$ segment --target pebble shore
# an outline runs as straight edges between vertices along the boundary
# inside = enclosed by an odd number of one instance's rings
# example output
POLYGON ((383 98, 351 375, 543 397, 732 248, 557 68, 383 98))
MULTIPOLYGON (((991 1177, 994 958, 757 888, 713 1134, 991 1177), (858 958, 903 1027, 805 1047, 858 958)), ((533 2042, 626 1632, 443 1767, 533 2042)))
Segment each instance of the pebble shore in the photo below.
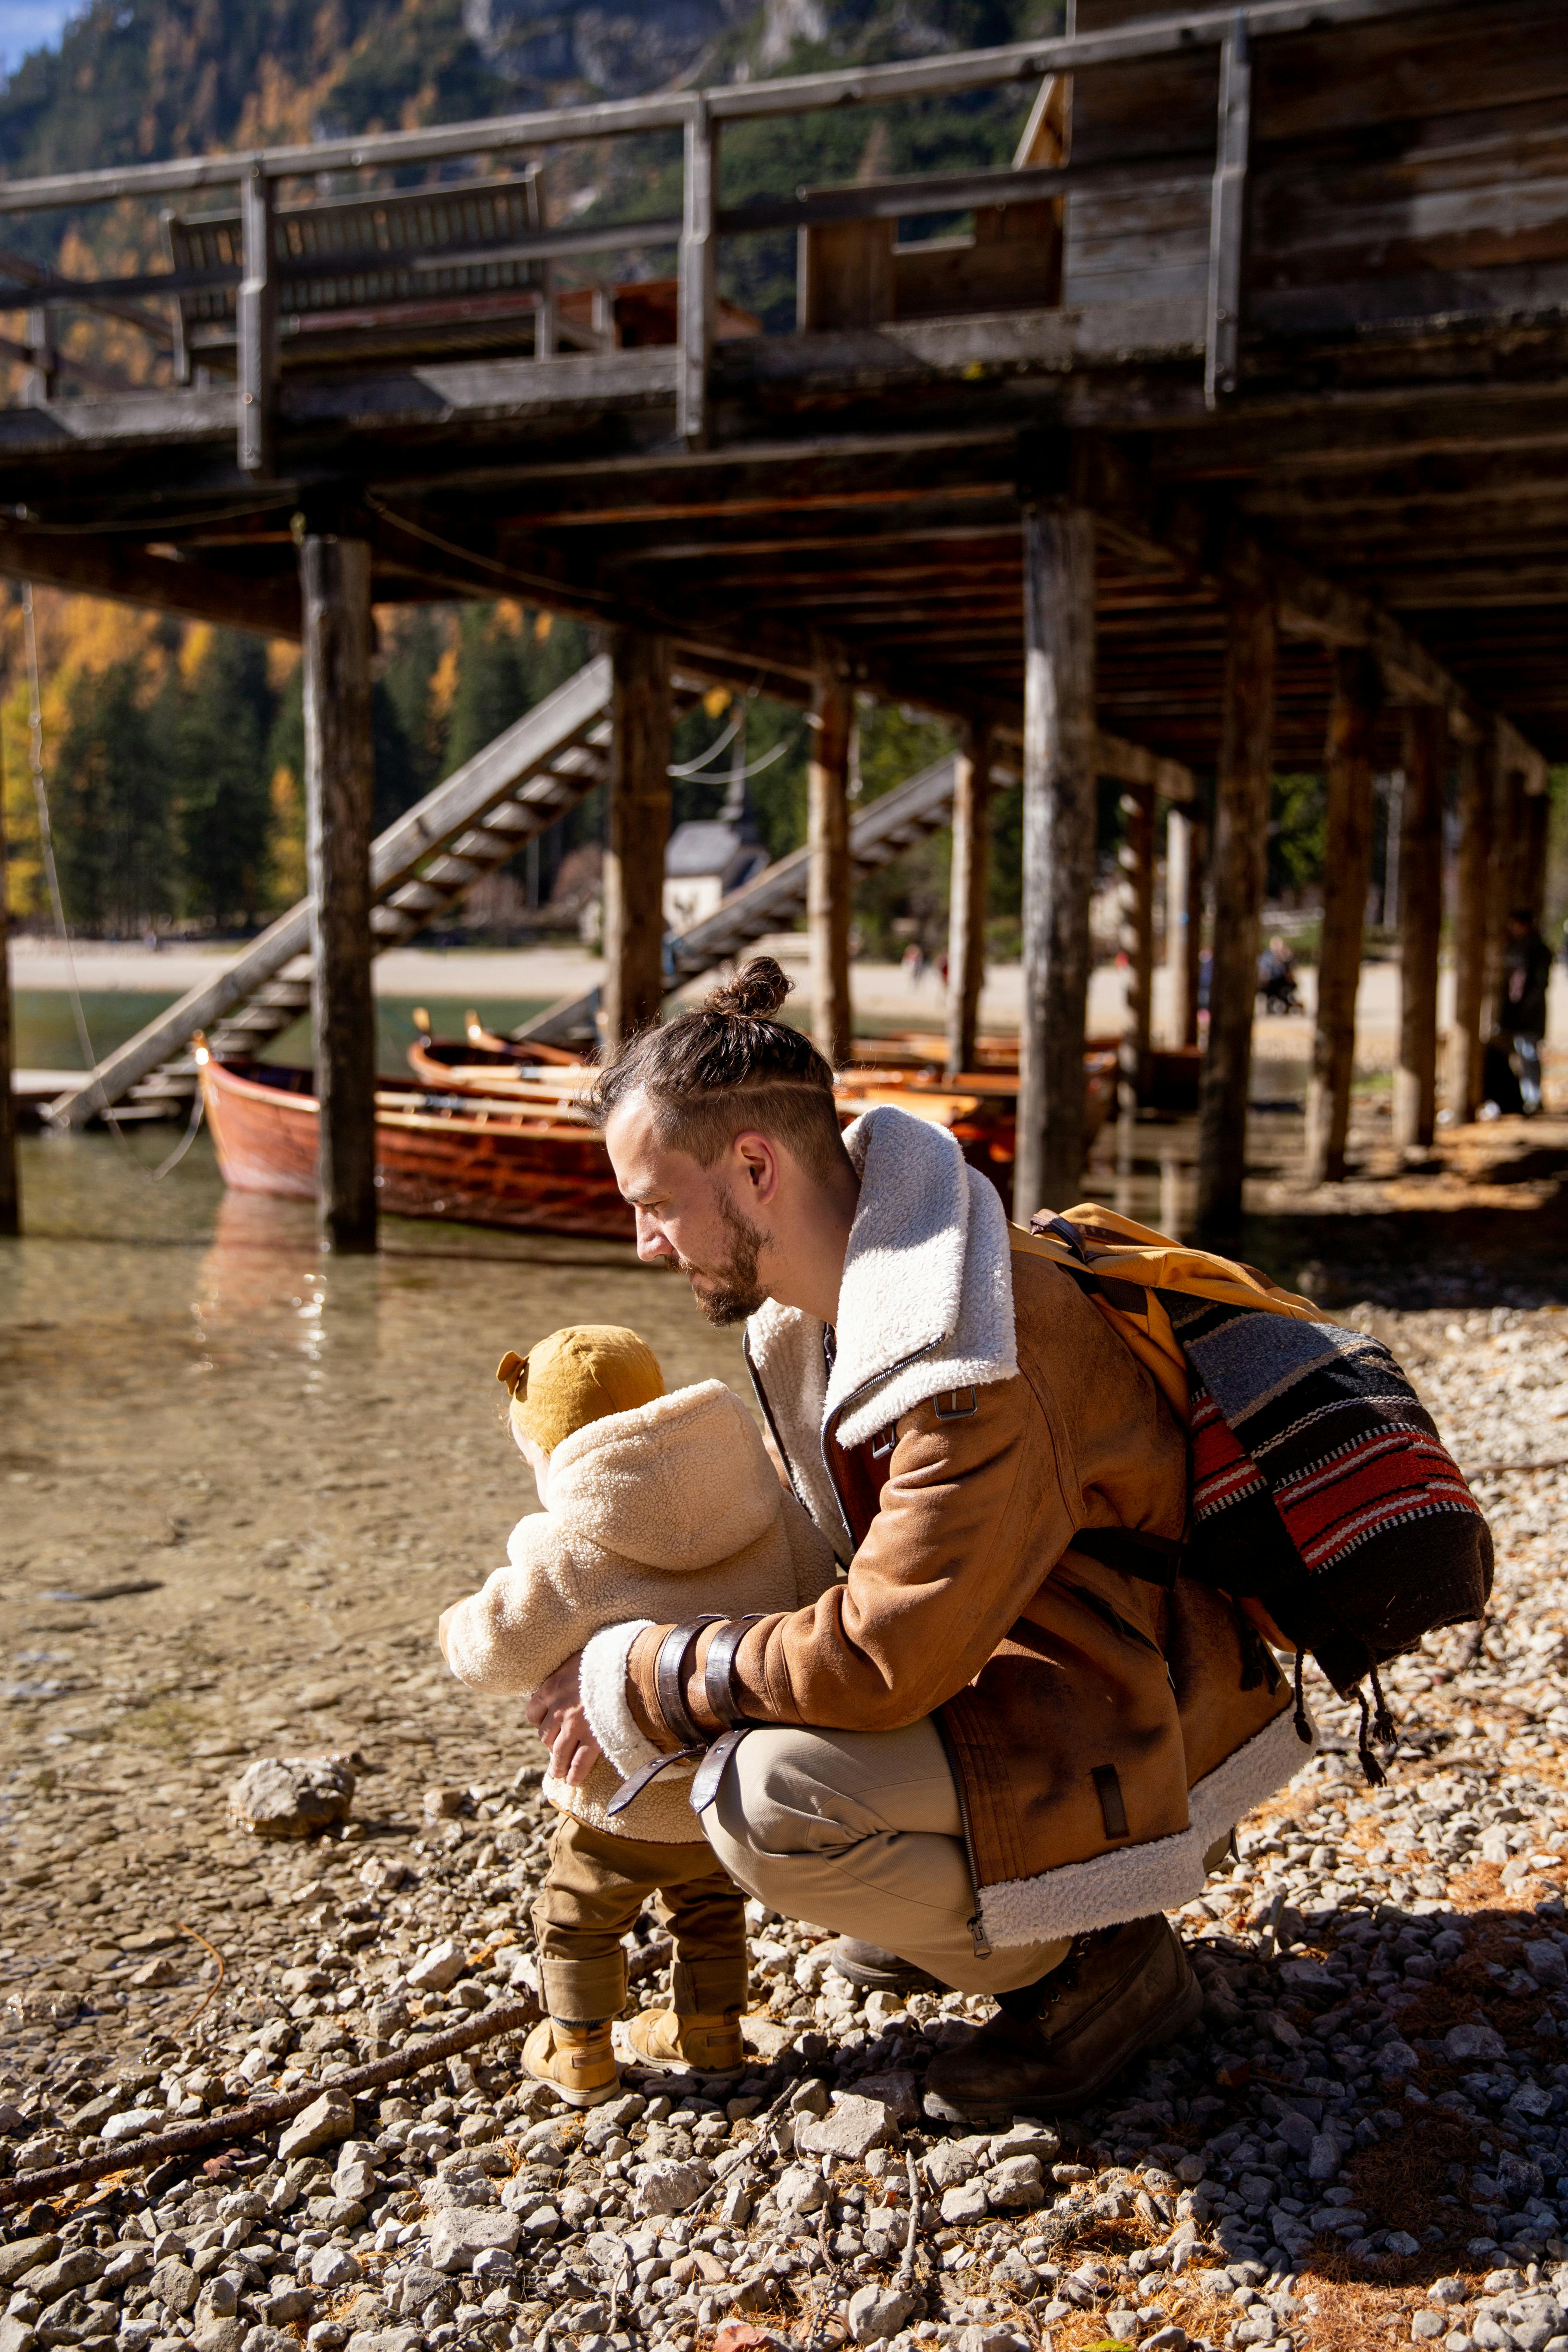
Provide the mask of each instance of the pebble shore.
MULTIPOLYGON (((820 2351, 845 2341, 999 2352, 1272 2344, 1336 2352, 1389 2342, 1568 2352, 1568 1587, 1558 1534, 1568 1496, 1568 1320, 1550 1308, 1350 1314, 1391 1341, 1475 1483, 1499 1541, 1498 1587, 1489 1628, 1441 1633, 1388 1677, 1402 1736, 1383 1789, 1366 1786, 1355 1753, 1356 1716, 1308 1679, 1324 1744, 1282 1796, 1238 1827, 1237 1857, 1178 1918, 1205 1993, 1202 2023, 1069 2122, 983 2135, 929 2109, 921 2081, 931 2054, 989 2012, 960 1996, 863 1997, 829 1970, 821 1936, 752 1908, 751 2056, 736 2077, 625 2073, 622 2096, 584 2116, 521 2074, 515 2035, 353 2102, 332 2079, 526 1989, 532 1970, 526 1915, 551 1832, 535 1750, 512 1731, 503 1748, 420 1654, 399 1657, 399 1717, 363 1730, 350 1817, 301 1843, 255 1841, 225 1821, 225 1792, 253 1757, 307 1752, 257 1737, 192 1738, 149 1774, 108 1738, 17 1761, 5 1798, 12 1898, 0 1952, 0 2170, 25 2171, 276 2089, 318 2084, 322 2096, 282 2133, 8 2211, 0 2221, 0 2352, 81 2344, 129 2352, 390 2352, 552 2344, 568 2352, 708 2352, 726 2325, 820 2351), (146 1912, 120 1906, 110 1855, 130 1832, 146 1912)), ((634 2000, 662 2000, 665 1948, 649 1920, 633 1954, 634 2000)), ((39 1720, 68 1721, 69 1690, 32 1700, 39 1720)))

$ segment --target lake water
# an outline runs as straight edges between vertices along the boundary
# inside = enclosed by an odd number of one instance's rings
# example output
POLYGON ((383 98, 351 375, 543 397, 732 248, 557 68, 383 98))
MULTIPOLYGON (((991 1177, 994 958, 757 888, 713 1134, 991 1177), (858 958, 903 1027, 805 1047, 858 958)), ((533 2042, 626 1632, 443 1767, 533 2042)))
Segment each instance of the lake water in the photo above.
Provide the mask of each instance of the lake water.
MULTIPOLYGON (((389 1075, 405 1070, 407 1048, 416 1034, 412 1017, 416 1001, 425 1003, 438 1034, 461 1034, 466 1012, 476 1009, 484 1024, 504 1034, 544 1009, 548 998, 415 998, 377 997, 377 1068, 389 1075)), ((71 1069, 91 1066, 81 1053, 70 995, 64 990, 19 989, 14 996, 17 1067, 71 1069)), ((98 1060, 116 1049, 176 999, 173 992, 98 991, 83 992, 82 1006, 90 1040, 98 1060)), ((267 1050, 265 1059, 304 1066, 311 1061, 310 1024, 301 1020, 281 1034, 267 1050)))

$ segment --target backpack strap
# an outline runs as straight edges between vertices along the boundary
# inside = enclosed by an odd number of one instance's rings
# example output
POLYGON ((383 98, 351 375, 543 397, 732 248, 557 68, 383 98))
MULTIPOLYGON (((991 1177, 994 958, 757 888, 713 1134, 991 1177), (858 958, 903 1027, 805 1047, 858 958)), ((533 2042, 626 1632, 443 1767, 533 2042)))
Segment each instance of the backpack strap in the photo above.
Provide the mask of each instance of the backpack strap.
POLYGON ((1068 1219, 1056 1213, 1042 1211, 1036 1213, 1030 1223, 1029 1231, 1032 1235, 1038 1236, 1048 1234, 1062 1243, 1080 1264, 1088 1266, 1089 1259, 1078 1231, 1068 1219))

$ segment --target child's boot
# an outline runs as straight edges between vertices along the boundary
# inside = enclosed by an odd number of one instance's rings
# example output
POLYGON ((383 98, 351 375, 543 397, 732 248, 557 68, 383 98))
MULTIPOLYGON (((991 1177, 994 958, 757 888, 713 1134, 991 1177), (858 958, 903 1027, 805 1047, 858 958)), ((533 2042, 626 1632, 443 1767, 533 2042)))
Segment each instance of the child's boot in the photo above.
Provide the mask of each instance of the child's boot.
POLYGON ((644 2010, 630 2021, 625 2030, 627 2041, 638 2059, 657 2066, 686 2063, 699 2071, 718 2074, 737 2071, 745 2062, 738 2013, 684 2013, 661 2010, 644 2010))
POLYGON ((619 2089, 619 2075, 612 2046, 611 2021, 606 2020, 584 2025, 548 2017, 526 2038, 522 2061, 531 2076, 552 2084, 566 2103, 580 2109, 594 2106, 614 2097, 619 2089))

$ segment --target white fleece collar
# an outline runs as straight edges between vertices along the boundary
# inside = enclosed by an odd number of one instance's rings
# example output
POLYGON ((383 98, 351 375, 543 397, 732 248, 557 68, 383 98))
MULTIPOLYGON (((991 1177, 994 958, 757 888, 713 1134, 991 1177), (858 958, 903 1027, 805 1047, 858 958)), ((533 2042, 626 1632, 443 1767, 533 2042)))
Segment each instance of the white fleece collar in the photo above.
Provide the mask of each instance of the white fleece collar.
POLYGON ((956 1139, 943 1128, 888 1105, 868 1111, 847 1130, 844 1142, 861 1176, 861 1192, 849 1239, 836 1327, 837 1355, 830 1380, 824 1380, 821 1322, 799 1311, 768 1304, 751 1319, 749 1342, 784 1444, 820 1525, 829 1525, 815 1490, 820 1474, 800 1443, 807 1419, 818 1442, 831 1423, 838 1444, 851 1448, 931 1396, 1012 1379, 1017 1371, 1009 1239, 1000 1198, 987 1180, 967 1166, 956 1139), (773 1396, 770 1372, 793 1392, 773 1396))

